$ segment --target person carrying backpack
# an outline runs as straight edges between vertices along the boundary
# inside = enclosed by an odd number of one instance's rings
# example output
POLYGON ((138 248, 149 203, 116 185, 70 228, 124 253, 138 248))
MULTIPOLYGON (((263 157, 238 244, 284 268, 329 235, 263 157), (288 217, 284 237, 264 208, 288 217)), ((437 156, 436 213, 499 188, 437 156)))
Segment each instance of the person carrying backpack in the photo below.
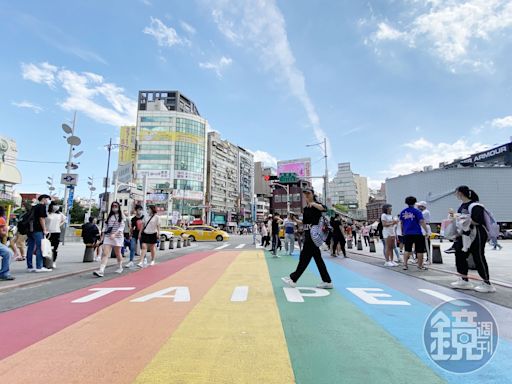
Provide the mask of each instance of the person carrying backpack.
POLYGON ((490 283, 490 279, 488 265, 485 256, 485 246, 489 237, 488 231, 493 236, 493 228, 487 228, 486 221, 486 216, 490 216, 482 204, 478 204, 479 198, 475 191, 471 190, 468 186, 459 186, 455 192, 456 197, 463 202, 458 210, 458 214, 465 214, 470 216, 472 223, 468 232, 463 234, 455 239, 454 243, 457 272, 462 276, 455 282, 451 283, 451 286, 456 289, 473 289, 478 292, 485 293, 491 293, 496 291, 495 287, 490 283), (469 268, 468 263, 469 254, 473 254, 473 259, 478 272, 483 281, 480 285, 474 286, 467 278, 469 268), (471 235, 472 240, 467 251, 464 251, 463 237, 468 236, 474 231, 471 235))

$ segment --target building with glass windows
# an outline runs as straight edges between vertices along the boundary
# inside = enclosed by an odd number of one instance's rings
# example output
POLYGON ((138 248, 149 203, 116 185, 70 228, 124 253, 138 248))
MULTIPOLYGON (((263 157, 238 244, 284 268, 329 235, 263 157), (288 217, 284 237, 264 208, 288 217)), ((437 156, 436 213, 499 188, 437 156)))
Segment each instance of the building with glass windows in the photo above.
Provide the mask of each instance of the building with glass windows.
POLYGON ((191 220, 191 216, 199 217, 204 219, 204 208, 206 185, 207 121, 201 117, 198 110, 193 102, 178 91, 139 91, 136 137, 136 151, 134 171, 134 178, 138 184, 143 184, 146 178, 149 200, 146 202, 155 204, 161 214, 168 214, 168 218, 174 222, 191 220))

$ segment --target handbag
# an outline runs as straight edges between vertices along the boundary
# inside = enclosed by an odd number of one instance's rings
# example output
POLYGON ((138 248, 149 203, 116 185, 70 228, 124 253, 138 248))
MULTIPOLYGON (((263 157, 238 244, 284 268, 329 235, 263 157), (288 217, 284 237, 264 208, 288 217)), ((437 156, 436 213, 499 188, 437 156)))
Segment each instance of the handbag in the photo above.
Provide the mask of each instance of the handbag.
POLYGON ((47 238, 43 238, 41 242, 41 248, 42 256, 45 258, 52 258, 52 248, 51 243, 47 238))
POLYGON ((312 225, 310 232, 312 240, 319 249, 325 241, 331 232, 332 228, 329 223, 326 217, 322 215, 319 220, 318 225, 312 225))

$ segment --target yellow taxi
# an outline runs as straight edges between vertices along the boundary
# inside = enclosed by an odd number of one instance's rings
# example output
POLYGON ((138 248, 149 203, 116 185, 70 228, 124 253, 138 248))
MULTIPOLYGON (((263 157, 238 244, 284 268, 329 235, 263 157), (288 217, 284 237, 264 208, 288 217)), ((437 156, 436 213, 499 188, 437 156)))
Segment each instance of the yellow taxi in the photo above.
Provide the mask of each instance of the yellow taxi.
POLYGON ((175 236, 180 236, 185 233, 186 233, 186 230, 179 226, 173 225, 166 228, 164 229, 170 232, 175 236))
POLYGON ((218 229, 211 226, 203 225, 195 225, 189 227, 185 232, 189 237, 193 241, 211 241, 215 240, 218 241, 222 241, 229 240, 229 234, 226 232, 218 229))

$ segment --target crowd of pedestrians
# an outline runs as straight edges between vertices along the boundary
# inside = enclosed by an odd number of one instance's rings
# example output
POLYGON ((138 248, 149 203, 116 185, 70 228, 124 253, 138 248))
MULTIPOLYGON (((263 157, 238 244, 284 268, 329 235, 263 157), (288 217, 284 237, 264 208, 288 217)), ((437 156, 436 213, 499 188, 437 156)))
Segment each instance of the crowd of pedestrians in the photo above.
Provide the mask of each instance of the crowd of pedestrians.
MULTIPOLYGON (((405 199, 405 208, 397 215, 393 215, 393 207, 389 204, 383 204, 381 217, 377 223, 349 221, 338 214, 323 221, 327 208, 319 202, 312 188, 303 189, 306 202, 302 215, 290 212, 284 220, 277 214, 271 215, 263 222, 254 224, 250 229, 253 235, 253 243, 256 244, 257 235, 261 235, 261 246, 269 249, 276 259, 284 246, 285 255, 292 256, 297 242, 299 250, 299 262, 295 271, 282 279, 287 285, 294 286, 313 258, 323 279, 319 287, 332 288, 332 282, 320 252, 322 248, 329 251, 332 257, 347 257, 346 246, 347 240, 359 246, 372 247, 377 237, 382 241, 385 267, 396 267, 401 264, 405 271, 414 263, 419 271, 425 271, 430 261, 431 216, 426 203, 410 196, 405 199)), ((127 211, 122 212, 119 202, 113 202, 101 230, 93 216, 82 227, 82 235, 84 243, 96 249, 96 261, 100 263, 99 269, 93 272, 94 276, 103 277, 108 260, 113 255, 117 260, 116 273, 121 274, 124 268, 153 266, 156 262, 156 248, 160 238, 160 223, 155 206, 150 205, 145 213, 141 205, 136 205, 131 218, 127 211), (123 255, 129 248, 129 262, 123 266, 123 255)), ((12 259, 25 260, 29 272, 48 272, 57 267, 57 260, 62 228, 66 221, 59 205, 51 200, 50 196, 43 194, 21 216, 17 225, 9 226, 4 209, 0 206, 0 258, 0 280, 14 280, 9 267, 12 259), (43 255, 43 242, 51 244, 51 255, 43 255)), ((485 255, 485 245, 489 239, 495 248, 500 246, 488 225, 491 215, 479 201, 477 193, 466 186, 459 186, 454 194, 462 202, 457 211, 449 210, 448 220, 458 227, 457 232, 453 237, 453 246, 445 252, 455 252, 456 268, 460 278, 450 285, 457 289, 473 289, 479 292, 494 292, 485 255), (482 283, 475 286, 468 276, 468 259, 471 254, 482 283)))

